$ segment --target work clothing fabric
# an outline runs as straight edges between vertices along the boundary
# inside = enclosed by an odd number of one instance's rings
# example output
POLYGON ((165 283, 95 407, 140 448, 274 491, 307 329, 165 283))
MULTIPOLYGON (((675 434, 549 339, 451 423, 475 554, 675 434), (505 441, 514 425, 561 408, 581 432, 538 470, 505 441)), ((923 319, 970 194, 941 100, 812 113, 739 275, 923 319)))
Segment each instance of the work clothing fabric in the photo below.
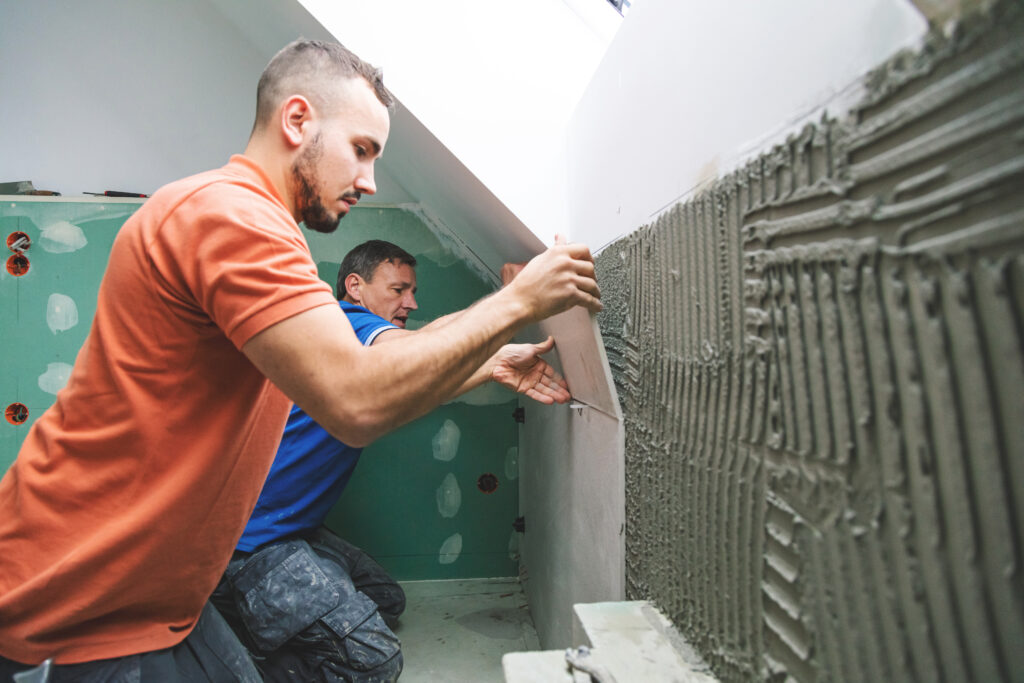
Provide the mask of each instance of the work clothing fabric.
MULTIPOLYGON (((52 666, 45 676, 37 676, 35 680, 44 680, 48 683, 151 683, 170 681, 204 683, 258 683, 263 680, 244 647, 215 608, 207 602, 195 627, 182 642, 171 648, 116 658, 73 664, 52 666)), ((32 669, 31 665, 20 664, 0 657, 0 683, 12 683, 14 674, 32 669)))
POLYGON ((225 568, 255 504, 286 424, 290 401, 259 372, 239 349, 253 336, 287 318, 321 305, 336 305, 331 288, 319 278, 305 238, 265 172, 245 156, 234 156, 226 166, 161 187, 124 225, 115 240, 99 291, 95 317, 66 387, 30 430, 17 458, 0 483, 0 656, 33 665, 53 656, 58 665, 105 659, 174 647, 189 635, 225 568))
POLYGON ((403 661, 399 641, 386 622, 396 623, 405 606, 404 592, 382 567, 360 549, 344 541, 323 527, 276 543, 252 553, 237 551, 212 599, 242 641, 248 646, 266 681, 354 681, 366 683, 395 681, 402 671, 403 661))
MULTIPOLYGON (((337 502, 357 463, 362 449, 351 447, 336 439, 294 405, 270 472, 237 551, 213 597, 238 634, 256 656, 267 681, 388 681, 396 679, 403 668, 399 642, 391 630, 405 606, 404 592, 383 568, 362 551, 321 526, 331 507, 337 502)), ((340 304, 361 343, 371 345, 381 333, 398 327, 362 307, 341 300, 340 304)))
MULTIPOLYGON (((259 547, 302 531, 314 530, 322 525, 329 511, 337 501, 355 469, 362 449, 349 446, 337 440, 297 406, 293 406, 271 469, 247 526, 237 546, 239 550, 251 552, 259 547)), ((341 300, 340 305, 360 341, 368 347, 380 333, 398 327, 362 307, 341 300)))

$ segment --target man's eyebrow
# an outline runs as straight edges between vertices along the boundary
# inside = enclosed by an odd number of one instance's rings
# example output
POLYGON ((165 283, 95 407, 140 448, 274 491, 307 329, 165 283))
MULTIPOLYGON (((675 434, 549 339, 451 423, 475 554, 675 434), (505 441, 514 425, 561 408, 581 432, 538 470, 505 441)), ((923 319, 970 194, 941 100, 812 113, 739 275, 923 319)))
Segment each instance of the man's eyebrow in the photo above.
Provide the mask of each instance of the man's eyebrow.
POLYGON ((373 149, 375 156, 379 156, 381 154, 382 148, 381 144, 375 139, 371 137, 366 137, 367 141, 373 149))

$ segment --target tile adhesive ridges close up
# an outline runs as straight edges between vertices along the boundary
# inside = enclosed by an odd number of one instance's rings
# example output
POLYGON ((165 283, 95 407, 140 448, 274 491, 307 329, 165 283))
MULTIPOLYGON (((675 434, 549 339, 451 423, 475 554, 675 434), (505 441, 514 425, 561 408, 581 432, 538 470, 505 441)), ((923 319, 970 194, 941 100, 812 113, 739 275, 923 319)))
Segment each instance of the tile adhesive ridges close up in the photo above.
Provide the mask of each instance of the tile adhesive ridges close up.
POLYGON ((1003 2, 931 32, 918 49, 898 55, 866 76, 861 102, 840 116, 828 115, 600 253, 597 269, 606 307, 599 320, 625 418, 627 598, 652 600, 694 644, 721 679, 991 681, 1024 679, 1024 311, 1024 13, 1018 3, 1003 2))

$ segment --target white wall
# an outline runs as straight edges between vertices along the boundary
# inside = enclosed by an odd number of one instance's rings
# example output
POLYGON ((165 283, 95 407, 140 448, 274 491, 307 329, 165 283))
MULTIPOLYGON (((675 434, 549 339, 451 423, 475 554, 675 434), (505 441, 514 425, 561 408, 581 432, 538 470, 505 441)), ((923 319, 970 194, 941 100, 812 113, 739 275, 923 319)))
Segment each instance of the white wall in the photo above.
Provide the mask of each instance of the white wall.
POLYGON ((0 16, 0 181, 32 180, 37 188, 59 191, 65 195, 112 189, 150 193, 169 181, 225 163, 230 154, 244 150, 253 119, 256 83, 265 64, 278 48, 295 36, 296 26, 315 31, 316 23, 297 5, 266 0, 176 0, 170 3, 140 2, 133 0, 92 0, 88 2, 31 1, 2 3, 0 16), (264 25, 277 31, 248 32, 244 13, 260 11, 264 25))
POLYGON ((782 3, 759 0, 702 1, 692 0, 636 0, 570 120, 568 143, 569 211, 572 238, 598 248, 652 220, 661 211, 688 195, 700 184, 726 172, 776 135, 793 129, 800 120, 843 96, 843 89, 896 50, 914 43, 924 32, 927 24, 908 0, 857 0, 853 2, 823 2, 819 0, 788 0, 782 3))
POLYGON ((223 163, 228 153, 243 147, 250 123, 251 76, 244 64, 253 52, 218 41, 226 22, 205 2, 158 4, 108 0, 92 3, 4 3, 0 25, 0 89, 4 94, 4 106, 0 108, 0 180, 33 180, 36 187, 69 194, 116 189, 149 193, 170 179, 223 163), (173 82, 190 80, 211 94, 205 102, 182 103, 173 82), (205 108, 216 106, 227 120, 236 124, 225 129, 206 126, 205 108), (237 78, 214 80, 203 64, 225 64, 237 78), (165 28, 185 21, 188 29, 177 33, 165 28), (174 62, 163 58, 166 54, 181 54, 174 62))

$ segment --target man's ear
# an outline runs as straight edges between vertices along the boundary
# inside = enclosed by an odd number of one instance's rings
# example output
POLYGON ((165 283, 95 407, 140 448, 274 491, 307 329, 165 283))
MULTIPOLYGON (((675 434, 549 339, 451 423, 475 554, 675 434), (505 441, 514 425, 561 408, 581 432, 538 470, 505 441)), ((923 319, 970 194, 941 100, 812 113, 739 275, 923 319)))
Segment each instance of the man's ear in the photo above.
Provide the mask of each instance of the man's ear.
POLYGON ((345 296, 358 305, 362 305, 361 298, 361 286, 364 280, 356 273, 349 273, 345 278, 344 282, 345 290, 345 296))
POLYGON ((310 130, 309 125, 312 120, 312 107, 307 99, 300 95, 291 95, 283 104, 280 111, 280 125, 283 136, 287 143, 295 148, 299 147, 310 130))

